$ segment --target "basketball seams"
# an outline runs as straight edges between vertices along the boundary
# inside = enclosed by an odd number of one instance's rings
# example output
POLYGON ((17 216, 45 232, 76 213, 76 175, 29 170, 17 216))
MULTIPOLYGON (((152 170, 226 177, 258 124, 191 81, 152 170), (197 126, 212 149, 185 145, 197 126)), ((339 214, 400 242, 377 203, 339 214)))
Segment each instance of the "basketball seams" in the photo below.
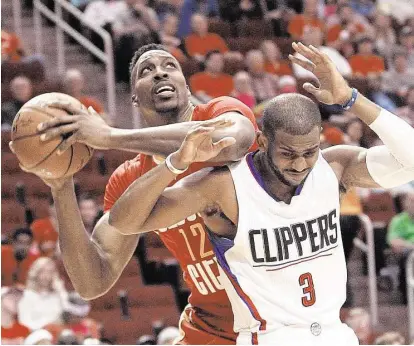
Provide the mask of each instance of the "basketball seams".
POLYGON ((66 170, 62 176, 63 177, 67 174, 71 167, 73 159, 74 154, 74 150, 73 146, 70 147, 71 151, 71 152, 68 166, 66 170))
POLYGON ((57 144, 55 148, 40 161, 34 165, 30 167, 24 167, 30 170, 35 168, 46 161, 49 157, 55 153, 59 146, 63 143, 64 139, 62 139, 60 143, 57 144))

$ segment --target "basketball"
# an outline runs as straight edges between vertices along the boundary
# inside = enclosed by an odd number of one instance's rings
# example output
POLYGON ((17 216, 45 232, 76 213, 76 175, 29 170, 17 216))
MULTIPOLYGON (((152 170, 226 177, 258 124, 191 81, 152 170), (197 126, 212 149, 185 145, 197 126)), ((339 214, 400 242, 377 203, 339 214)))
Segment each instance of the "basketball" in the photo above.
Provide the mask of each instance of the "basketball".
POLYGON ((41 123, 49 120, 53 118, 68 115, 66 111, 45 105, 51 101, 68 102, 80 110, 85 108, 78 100, 68 95, 60 93, 46 93, 33 98, 24 104, 19 111, 13 121, 11 136, 14 151, 21 165, 26 169, 42 178, 50 178, 55 179, 70 176, 82 169, 93 155, 93 149, 85 144, 79 143, 75 143, 67 150, 60 155, 57 154, 58 146, 69 136, 63 136, 45 141, 40 140, 41 133, 37 133, 37 126, 41 123))

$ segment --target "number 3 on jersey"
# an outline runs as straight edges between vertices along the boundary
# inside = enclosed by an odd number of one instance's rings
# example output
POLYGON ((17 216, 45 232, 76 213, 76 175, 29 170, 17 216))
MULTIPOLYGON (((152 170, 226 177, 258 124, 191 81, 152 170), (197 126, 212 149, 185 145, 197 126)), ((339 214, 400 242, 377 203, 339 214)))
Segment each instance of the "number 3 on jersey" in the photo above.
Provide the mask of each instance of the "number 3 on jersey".
POLYGON ((316 301, 316 297, 312 276, 310 273, 305 273, 299 276, 299 285, 303 288, 303 292, 304 296, 302 298, 302 305, 305 307, 309 307, 313 305, 316 301))

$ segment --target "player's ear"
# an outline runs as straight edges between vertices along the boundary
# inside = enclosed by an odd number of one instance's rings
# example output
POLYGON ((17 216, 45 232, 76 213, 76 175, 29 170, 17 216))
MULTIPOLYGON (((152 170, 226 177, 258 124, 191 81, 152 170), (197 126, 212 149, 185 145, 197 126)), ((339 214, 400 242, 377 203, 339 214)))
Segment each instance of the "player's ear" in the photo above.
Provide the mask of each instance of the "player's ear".
POLYGON ((188 97, 190 98, 191 97, 191 93, 190 89, 188 85, 186 85, 188 97))
POLYGON ((134 107, 138 107, 139 105, 137 96, 134 94, 132 96, 132 103, 134 107))
POLYGON ((263 133, 262 131, 258 130, 256 134, 256 140, 258 144, 259 148, 260 151, 265 152, 266 152, 268 148, 269 142, 267 138, 263 133))

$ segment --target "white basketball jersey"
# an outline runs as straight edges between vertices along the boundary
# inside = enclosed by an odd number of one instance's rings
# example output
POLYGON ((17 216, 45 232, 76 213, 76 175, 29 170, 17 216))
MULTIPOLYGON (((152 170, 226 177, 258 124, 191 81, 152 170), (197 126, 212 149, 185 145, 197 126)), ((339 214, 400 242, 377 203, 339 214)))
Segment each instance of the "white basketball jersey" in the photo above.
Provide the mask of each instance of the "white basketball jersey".
POLYGON ((339 185, 335 174, 321 154, 301 189, 292 199, 290 204, 274 200, 262 187, 250 153, 241 161, 229 166, 234 183, 238 203, 239 217, 237 231, 234 241, 211 234, 209 235, 215 249, 222 276, 234 313, 234 328, 236 332, 258 333, 259 340, 261 335, 271 333, 285 326, 314 326, 340 323, 339 312, 345 300, 347 274, 339 223, 339 185))

